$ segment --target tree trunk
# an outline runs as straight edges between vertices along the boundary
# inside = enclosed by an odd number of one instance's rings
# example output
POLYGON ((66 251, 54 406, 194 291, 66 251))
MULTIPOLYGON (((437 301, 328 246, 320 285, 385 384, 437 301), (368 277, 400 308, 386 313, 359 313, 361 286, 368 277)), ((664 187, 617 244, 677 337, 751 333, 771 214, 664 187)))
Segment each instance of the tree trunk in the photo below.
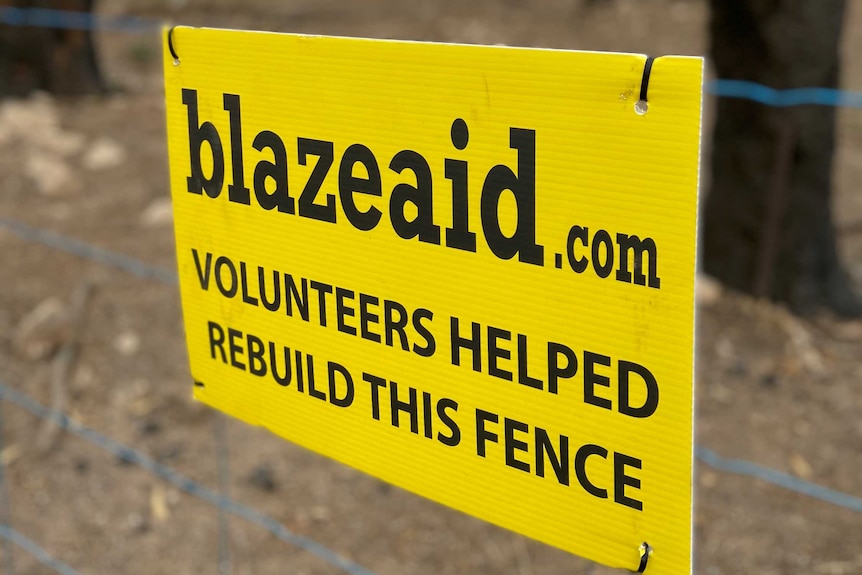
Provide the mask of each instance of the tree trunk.
MULTIPOLYGON (((833 152, 835 145, 835 108, 812 105, 778 108, 740 99, 718 99, 712 163, 712 187, 704 210, 703 253, 705 271, 733 288, 788 304, 803 314, 824 306, 843 316, 862 315, 862 309, 838 257, 831 209, 833 152)), ((711 54, 719 78, 755 81, 780 90, 807 86, 838 88, 840 72, 840 41, 845 0, 711 0, 711 54)))
MULTIPOLYGON (((91 31, 56 29, 41 27, 0 25, 0 96, 23 96, 35 90, 43 90, 60 95, 74 95, 103 92, 104 87, 97 63, 91 31)), ((0 6, 13 6, 17 8, 46 8, 92 13, 94 0, 0 0, 0 6)))

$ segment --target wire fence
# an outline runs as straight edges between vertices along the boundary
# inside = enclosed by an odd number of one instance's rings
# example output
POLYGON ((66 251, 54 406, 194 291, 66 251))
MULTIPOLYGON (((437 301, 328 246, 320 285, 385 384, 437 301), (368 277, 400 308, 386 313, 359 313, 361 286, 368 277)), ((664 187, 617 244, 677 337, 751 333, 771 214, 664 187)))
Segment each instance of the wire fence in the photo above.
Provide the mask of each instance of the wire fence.
POLYGON ((122 15, 118 16, 109 16, 91 13, 39 8, 0 7, 0 24, 24 27, 36 27, 77 30, 98 30, 134 33, 145 33, 160 29, 164 24, 161 20, 122 15))
MULTIPOLYGON (((50 409, 0 379, 0 406, 4 400, 46 420, 112 454, 124 462, 136 465, 178 488, 215 506, 221 511, 237 516, 265 529, 283 541, 313 554, 352 575, 370 575, 370 571, 339 556, 336 552, 313 539, 296 534, 272 518, 229 498, 225 493, 227 466, 226 443, 221 421, 216 421, 216 436, 219 453, 219 493, 201 484, 138 451, 79 423, 62 413, 50 409)), ((169 270, 147 264, 134 258, 82 242, 73 238, 28 225, 9 218, 0 217, 0 228, 26 242, 35 243, 147 279, 171 285, 176 283, 176 275, 169 270)), ((695 458, 717 471, 756 478, 776 486, 862 514, 862 498, 842 492, 748 461, 723 457, 705 446, 696 445, 695 458)), ((46 565, 53 567, 60 573, 75 573, 60 562, 47 563, 42 559, 50 557, 46 552, 13 530, 8 523, 2 458, 0 461, 0 537, 25 549, 46 565)), ((220 541, 219 572, 229 572, 230 559, 226 555, 227 526, 220 519, 219 535, 220 541)), ((0 450, 2 450, 2 411, 0 411, 0 450)))
MULTIPOLYGON (((371 575, 370 571, 340 556, 335 552, 319 542, 295 533, 274 519, 256 510, 235 501, 226 496, 187 477, 141 452, 79 423, 65 414, 48 408, 31 397, 13 388, 4 381, 0 379, 0 399, 25 410, 42 420, 46 420, 111 454, 126 463, 136 465, 185 492, 233 515, 240 517, 265 529, 281 540, 313 554, 330 564, 352 575, 371 575)), ((5 532, 0 532, 3 539, 10 539, 5 532)), ((11 538, 12 542, 20 545, 19 540, 11 538)), ((2 526, 12 530, 7 524, 2 526)))
MULTIPOLYGON (((270 516, 230 498, 226 492, 230 471, 223 417, 216 418, 214 430, 218 462, 218 491, 206 486, 137 450, 76 421, 64 413, 45 406, 4 380, 0 373, 0 454, 3 450, 3 405, 13 405, 82 439, 127 463, 135 465, 188 494, 205 501, 219 510, 219 541, 218 572, 223 575, 230 573, 228 514, 236 516, 262 528, 282 541, 312 554, 346 573, 353 575, 372 575, 371 571, 343 557, 322 543, 294 532, 270 516)), ((0 229, 28 243, 36 244, 128 273, 136 277, 170 286, 177 285, 177 274, 172 270, 148 264, 136 258, 93 245, 77 239, 0 215, 0 229)), ((749 477, 862 514, 862 497, 838 491, 753 462, 723 457, 707 447, 696 445, 693 454, 702 463, 720 472, 749 477)), ((708 83, 706 91, 719 97, 740 98, 778 107, 809 105, 862 108, 862 93, 824 88, 807 88, 779 90, 751 82, 720 79, 708 83)), ((160 20, 127 16, 105 16, 48 9, 31 9, 0 7, 0 24, 68 29, 101 30, 141 33, 157 30, 166 25, 160 20)), ((11 526, 4 460, 0 455, 0 537, 3 541, 3 569, 10 575, 15 573, 11 546, 15 545, 31 555, 44 566, 62 575, 78 575, 78 571, 55 558, 47 551, 11 526)))
MULTIPOLYGON (((862 108, 862 92, 818 87, 810 87, 779 90, 753 82, 733 79, 717 79, 706 83, 706 92, 719 97, 744 99, 776 107, 787 107, 805 105, 814 105, 857 108, 862 108)), ((111 16, 50 9, 0 7, 0 23, 12 26, 24 26, 84 30, 97 30, 132 33, 143 33, 155 31, 169 25, 169 22, 155 19, 129 16, 111 16)))

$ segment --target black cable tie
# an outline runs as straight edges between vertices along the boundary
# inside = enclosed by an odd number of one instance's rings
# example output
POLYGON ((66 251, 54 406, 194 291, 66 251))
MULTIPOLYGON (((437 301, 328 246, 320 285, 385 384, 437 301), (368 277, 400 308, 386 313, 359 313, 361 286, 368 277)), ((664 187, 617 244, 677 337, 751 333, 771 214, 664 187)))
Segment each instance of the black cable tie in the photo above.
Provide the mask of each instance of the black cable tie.
MULTIPOLYGON (((640 561, 637 573, 641 574, 645 572, 652 552, 652 548, 647 542, 643 542, 639 548, 640 557, 640 561)), ((651 58, 650 60, 647 62, 651 62, 651 58)), ((642 90, 642 95, 644 92, 642 90)))
POLYGON ((180 60, 173 43, 173 34, 176 27, 177 26, 173 26, 169 29, 167 37, 168 47, 170 53, 173 58, 174 65, 180 65, 180 60))
POLYGON ((655 58, 648 56, 645 62, 642 79, 640 93, 638 102, 635 105, 636 112, 641 115, 646 113, 648 109, 648 89, 652 66, 655 58))
POLYGON ((654 57, 647 57, 644 68, 641 85, 640 96, 640 100, 644 101, 648 101, 648 88, 652 66, 655 59, 654 57))

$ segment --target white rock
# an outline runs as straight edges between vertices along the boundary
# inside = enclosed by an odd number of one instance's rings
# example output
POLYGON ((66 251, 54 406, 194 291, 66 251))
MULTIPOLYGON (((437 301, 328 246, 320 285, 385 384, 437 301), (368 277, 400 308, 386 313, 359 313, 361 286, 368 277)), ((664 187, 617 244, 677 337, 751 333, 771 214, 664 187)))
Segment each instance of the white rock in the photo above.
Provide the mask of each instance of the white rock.
POLYGON ((24 172, 36 185, 39 192, 45 195, 52 196, 79 191, 81 183, 67 163, 58 155, 34 151, 27 155, 24 166, 24 172))
POLYGON ((114 348, 122 355, 127 357, 136 354, 140 347, 140 338, 136 333, 129 331, 120 334, 116 339, 114 343, 114 348))
POLYGON ((73 132, 56 130, 51 137, 41 142, 44 149, 49 150, 63 157, 69 157, 78 153, 84 148, 85 138, 83 134, 73 132))
POLYGON ((126 154, 124 148, 115 141, 105 137, 102 137, 95 141, 84 154, 82 161, 82 166, 86 169, 93 171, 100 171, 116 167, 122 165, 126 159, 126 154))
POLYGON ((27 137, 43 139, 51 136, 59 127, 59 116, 52 100, 47 94, 37 93, 27 99, 21 100, 7 100, 0 107, 0 124, 15 134, 27 137))
POLYGON ((721 298, 722 292, 722 286, 718 281, 710 276, 703 274, 696 275, 695 294, 697 304, 707 306, 715 304, 721 298))
POLYGON ((145 209, 141 215, 141 224, 147 227, 157 227, 171 224, 173 220, 173 216, 172 203, 170 197, 161 197, 152 201, 145 209))

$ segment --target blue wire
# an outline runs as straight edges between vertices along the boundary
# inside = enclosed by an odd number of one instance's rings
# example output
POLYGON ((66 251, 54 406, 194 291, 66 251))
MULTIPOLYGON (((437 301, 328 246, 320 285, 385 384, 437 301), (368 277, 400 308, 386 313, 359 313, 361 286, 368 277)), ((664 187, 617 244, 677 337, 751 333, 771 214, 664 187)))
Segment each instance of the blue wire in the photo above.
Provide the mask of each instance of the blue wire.
POLYGON ((104 16, 86 12, 58 10, 54 9, 33 8, 0 7, 0 24, 23 27, 39 27, 78 30, 102 30, 138 33, 147 32, 159 29, 163 25, 161 21, 130 16, 104 16))
POLYGON ((805 105, 814 105, 842 107, 862 108, 862 92, 855 92, 824 88, 802 88, 779 90, 748 81, 720 79, 710 82, 707 86, 707 92, 720 97, 735 98, 751 100, 767 105, 777 107, 785 107, 805 105))
POLYGON ((54 249, 113 268, 125 271, 140 278, 153 280, 170 285, 176 284, 178 280, 176 272, 161 267, 149 265, 138 259, 122 254, 94 246, 85 242, 44 229, 33 227, 13 219, 0 216, 0 229, 4 229, 28 242, 41 244, 54 249))
POLYGON ((38 560, 41 564, 53 570, 61 575, 79 575, 79 573, 64 563, 54 558, 46 551, 37 544, 17 531, 6 525, 0 525, 0 538, 13 543, 25 550, 38 560))
POLYGON ((696 457, 704 463, 717 470, 734 474, 753 477, 798 493, 827 502, 846 509, 862 513, 862 498, 846 494, 755 463, 743 460, 724 458, 708 448, 698 446, 694 448, 696 457))

